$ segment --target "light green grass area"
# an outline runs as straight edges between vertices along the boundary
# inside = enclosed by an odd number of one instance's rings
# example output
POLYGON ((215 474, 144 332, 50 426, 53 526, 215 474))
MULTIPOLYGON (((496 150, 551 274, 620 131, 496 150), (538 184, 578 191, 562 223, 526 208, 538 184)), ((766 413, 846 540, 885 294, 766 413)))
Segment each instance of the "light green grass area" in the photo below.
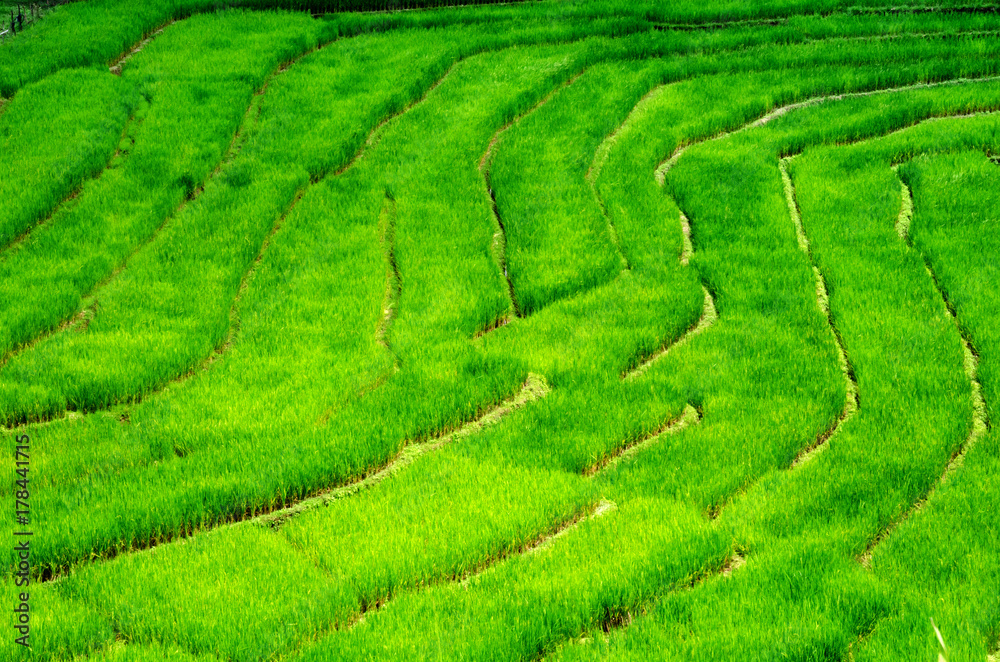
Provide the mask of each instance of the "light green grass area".
POLYGON ((499 5, 347 0, 84 0, 59 6, 0 48, 0 432, 4 442, 1 660, 231 662, 357 660, 996 660, 1000 646, 1000 442, 993 426, 1000 417, 1000 16, 989 2, 885 5, 879 2, 546 0, 499 5), (17 531, 31 529, 30 587, 20 586, 17 531), (30 592, 30 649, 16 642, 21 593, 30 592), (13 451, 30 436, 30 467, 18 473, 13 451))

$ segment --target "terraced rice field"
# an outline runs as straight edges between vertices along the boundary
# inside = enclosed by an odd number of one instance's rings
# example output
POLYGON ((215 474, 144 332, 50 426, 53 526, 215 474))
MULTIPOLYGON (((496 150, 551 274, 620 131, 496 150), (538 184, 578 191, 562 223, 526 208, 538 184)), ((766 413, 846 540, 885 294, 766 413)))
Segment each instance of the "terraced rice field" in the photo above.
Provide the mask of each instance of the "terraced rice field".
POLYGON ((1000 398, 1000 6, 895 6, 792 2, 552 0, 511 5, 400 9, 391 5, 255 2, 86 0, 59 7, 0 48, 0 412, 3 440, 4 660, 362 660, 994 660, 1000 625, 1000 398), (30 649, 17 642, 20 594, 30 590, 30 649), (31 529, 28 588, 16 546, 31 529), (30 471, 18 475, 14 452, 30 438, 30 471))

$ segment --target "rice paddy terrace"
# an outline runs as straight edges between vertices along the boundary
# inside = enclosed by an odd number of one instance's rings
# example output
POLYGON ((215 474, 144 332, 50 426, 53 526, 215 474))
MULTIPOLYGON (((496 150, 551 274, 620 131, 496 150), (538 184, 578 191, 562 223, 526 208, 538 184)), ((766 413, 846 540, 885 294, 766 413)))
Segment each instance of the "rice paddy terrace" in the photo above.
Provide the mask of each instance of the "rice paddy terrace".
POLYGON ((347 4, 255 2, 227 9, 203 0, 87 0, 53 8, 0 47, 0 418, 3 428, 4 627, 0 659, 225 661, 416 660, 996 660, 1000 630, 1000 438, 994 427, 1000 393, 1000 8, 988 5, 890 7, 849 3, 585 0, 372 12, 347 4), (30 590, 30 650, 17 643, 20 594, 30 590), (31 530, 28 589, 18 545, 31 530))

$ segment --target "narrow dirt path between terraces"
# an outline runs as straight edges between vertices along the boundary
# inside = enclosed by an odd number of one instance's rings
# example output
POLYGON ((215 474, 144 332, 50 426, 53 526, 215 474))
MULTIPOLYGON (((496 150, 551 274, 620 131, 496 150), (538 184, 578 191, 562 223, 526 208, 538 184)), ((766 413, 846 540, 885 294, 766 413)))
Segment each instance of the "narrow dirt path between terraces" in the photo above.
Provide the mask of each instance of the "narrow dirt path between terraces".
MULTIPOLYGON (((622 374, 622 379, 631 379, 641 376, 651 365, 665 356, 671 351, 686 344, 691 338, 701 333, 713 325, 719 319, 714 298, 703 279, 701 283, 704 295, 703 311, 701 317, 678 338, 667 343, 654 353, 642 360, 633 368, 622 374)), ((694 253, 694 247, 691 238, 691 226, 688 218, 677 202, 671 197, 679 212, 679 220, 682 232, 682 250, 679 260, 682 266, 687 266, 694 253)), ((680 155, 676 149, 672 157, 658 166, 654 173, 654 179, 666 195, 670 195, 665 186, 666 173, 675 165, 680 155)), ((650 100, 655 97, 647 95, 646 100, 650 100)))
POLYGON ((629 128, 634 119, 644 113, 649 105, 666 89, 666 85, 657 85, 643 96, 635 105, 622 123, 599 144, 589 167, 585 175, 585 179, 589 186, 607 223, 610 236, 615 248, 621 259, 626 270, 631 270, 631 264, 621 245, 618 233, 596 184, 611 151, 617 142, 621 133, 629 128))
MULTIPOLYGON (((464 58, 459 58, 453 62, 443 74, 428 87, 420 97, 412 101, 401 110, 385 118, 379 122, 348 162, 339 167, 332 175, 339 176, 347 172, 369 152, 377 146, 389 124, 393 121, 404 115, 416 106, 421 103, 445 81, 464 58)), ((327 175, 323 174, 318 177, 315 182, 327 175)))

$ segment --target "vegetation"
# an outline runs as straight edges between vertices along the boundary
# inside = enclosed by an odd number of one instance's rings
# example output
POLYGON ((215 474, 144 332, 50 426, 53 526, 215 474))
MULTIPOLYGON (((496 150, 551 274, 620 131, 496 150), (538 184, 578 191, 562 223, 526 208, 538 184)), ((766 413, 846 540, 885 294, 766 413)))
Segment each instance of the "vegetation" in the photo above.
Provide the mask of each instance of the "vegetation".
MULTIPOLYGON (((1000 563, 997 414, 1000 175, 1000 20, 990 5, 892 7, 851 3, 623 3, 589 0, 455 7, 337 2, 160 0, 125 9, 121 0, 87 0, 58 7, 0 48, 0 420, 8 449, 30 435, 31 650, 4 637, 0 655, 11 660, 647 659, 983 660, 998 650, 1000 563)), ((25 491, 11 461, 0 488, 9 514, 25 491)), ((9 545, 2 599, 16 604, 18 557, 9 545)), ((0 522, 6 540, 27 525, 0 522)))

